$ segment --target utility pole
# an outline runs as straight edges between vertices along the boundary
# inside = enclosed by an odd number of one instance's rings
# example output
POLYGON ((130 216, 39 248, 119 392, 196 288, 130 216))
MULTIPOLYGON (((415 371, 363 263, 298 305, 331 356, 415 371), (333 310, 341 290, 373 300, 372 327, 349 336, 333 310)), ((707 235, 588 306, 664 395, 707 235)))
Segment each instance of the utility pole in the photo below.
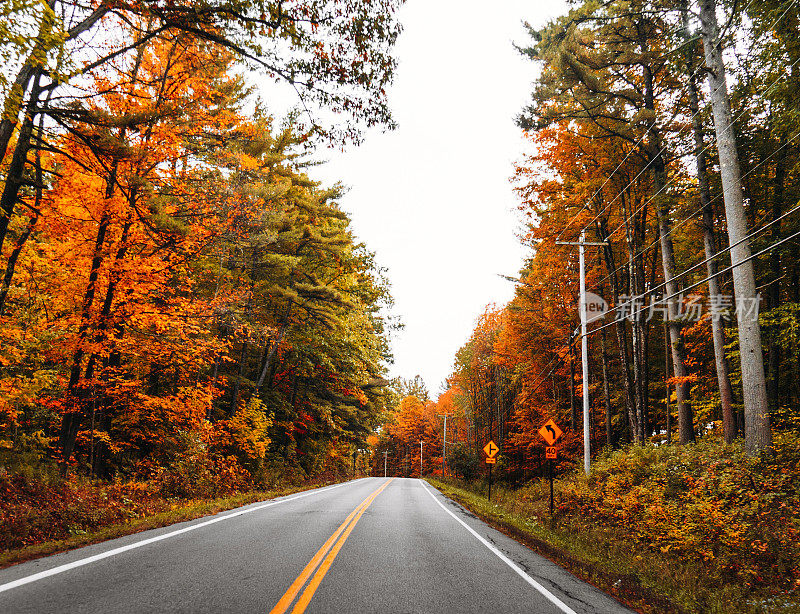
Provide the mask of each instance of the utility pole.
POLYGON ((420 479, 422 479, 423 473, 423 447, 424 441, 421 440, 419 443, 420 443, 420 479))
POLYGON ((579 308, 580 312, 581 332, 582 380, 583 404, 584 463, 584 468, 587 475, 590 471, 590 426, 589 403, 589 383, 588 350, 587 321, 585 275, 585 249, 586 245, 595 246, 605 246, 607 242, 585 242, 585 230, 581 230, 580 242, 567 242, 557 241, 556 244, 563 245, 577 245, 579 249, 580 289, 580 303, 579 308))
POLYGON ((388 452, 384 451, 383 453, 384 459, 384 477, 387 477, 387 458, 388 452))
POLYGON ((445 477, 446 467, 446 451, 447 429, 447 418, 451 415, 447 414, 441 415, 437 414, 437 418, 438 416, 444 419, 443 445, 442 466, 442 477, 445 477))

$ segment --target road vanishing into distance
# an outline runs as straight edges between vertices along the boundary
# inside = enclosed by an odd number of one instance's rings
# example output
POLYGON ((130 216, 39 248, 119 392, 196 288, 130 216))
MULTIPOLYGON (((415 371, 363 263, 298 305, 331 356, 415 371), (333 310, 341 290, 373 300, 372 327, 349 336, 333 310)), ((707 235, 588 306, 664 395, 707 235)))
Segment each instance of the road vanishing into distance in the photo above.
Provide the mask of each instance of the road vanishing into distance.
POLYGON ((396 478, 365 478, 250 505, 209 517, 132 535, 0 570, 0 613, 29 613, 118 612, 257 613, 307 612, 327 613, 370 612, 388 614, 411 613, 461 614, 470 612, 513 613, 629 613, 620 603, 488 526, 421 480, 396 478))

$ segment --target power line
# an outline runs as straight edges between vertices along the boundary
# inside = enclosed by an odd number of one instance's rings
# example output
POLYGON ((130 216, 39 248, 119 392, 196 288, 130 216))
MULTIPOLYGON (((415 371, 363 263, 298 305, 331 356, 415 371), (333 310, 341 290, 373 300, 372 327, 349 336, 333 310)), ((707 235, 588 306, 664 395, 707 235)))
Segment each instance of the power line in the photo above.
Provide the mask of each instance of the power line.
MULTIPOLYGON (((707 283, 711 279, 728 272, 741 265, 764 254, 793 239, 800 236, 800 230, 739 262, 724 269, 669 296, 662 298, 661 303, 681 296, 686 292, 707 283)), ((554 372, 557 366, 552 366, 558 361, 564 362, 564 356, 556 355, 544 369, 551 369, 536 382, 532 391, 528 395, 535 393, 554 372)), ((708 261, 714 259, 738 245, 738 243, 723 249, 716 253, 710 258, 679 274, 676 278, 683 276, 708 261)), ((661 284, 639 295, 632 297, 633 300, 640 299, 650 295, 666 284, 661 284)), ((615 325, 616 320, 602 325, 587 333, 586 337, 603 329, 615 325)), ((800 204, 793 209, 770 223, 776 223, 792 213, 800 209, 800 204)), ((566 347, 567 351, 581 336, 572 334, 566 347)), ((630 318, 650 309, 650 307, 643 307, 629 314, 630 318)), ((616 306, 607 311, 606 315, 614 311, 618 311, 623 305, 630 304, 630 301, 616 306)), ((753 235, 749 235, 739 242, 747 240, 753 235)), ((763 231, 768 225, 758 231, 763 231)))
MULTIPOLYGON (((670 185, 676 180, 672 178, 654 194, 649 197, 645 202, 611 233, 609 234, 609 238, 615 234, 629 222, 629 220, 640 212, 670 185)), ((772 84, 768 89, 764 91, 762 95, 764 95, 777 85, 778 81, 784 77, 782 73, 772 84)), ((702 149, 699 154, 705 153, 717 141, 715 136, 709 144, 702 149)), ((744 109, 738 116, 732 119, 732 123, 738 120, 748 109, 744 109)), ((607 206, 603 211, 594 218, 589 224, 597 220, 608 208, 607 206)), ((796 64, 800 62, 800 57, 787 69, 787 75, 789 70, 796 64)), ((631 185, 629 184, 625 189, 631 185)))
MULTIPOLYGON (((764 249, 716 273, 677 292, 662 298, 660 302, 665 302, 677 297, 681 297, 687 291, 691 290, 704 284, 713 278, 728 272, 760 256, 773 250, 782 244, 800 236, 800 231, 793 234, 778 241, 764 249)), ((632 298, 634 300, 644 298, 651 294, 661 286, 656 287, 632 298)), ((633 317, 651 308, 643 307, 630 313, 628 317, 633 317)), ((587 333, 587 336, 614 324, 616 322, 611 322, 594 329, 591 333, 587 333)), ((619 305, 615 306, 606 313, 619 310, 622 306, 630 304, 631 300, 619 305)), ((729 251, 730 247, 722 250, 713 256, 714 258, 725 251, 729 251)))
MULTIPOLYGON (((774 156, 784 148, 800 137, 800 130, 795 135, 780 147, 774 151, 766 158, 742 176, 743 179, 755 172, 759 168, 768 162, 774 156)), ((668 234, 671 234, 684 225, 695 218, 695 216, 701 212, 705 206, 705 204, 692 213, 691 215, 685 218, 671 228, 668 234)), ((590 290, 596 290, 601 287, 604 282, 609 279, 615 274, 627 266, 627 264, 622 264, 609 273, 593 286, 590 290)), ((648 245, 635 254, 632 258, 638 258, 655 246, 660 242, 660 236, 648 245)), ((710 205, 716 202, 724 193, 719 192, 707 203, 710 205)), ((619 226, 615 231, 609 234, 606 238, 607 241, 619 230, 619 226)), ((758 231, 755 231, 751 236, 759 233, 763 228, 758 231)), ((710 261, 708 259, 704 262, 710 261)))
MULTIPOLYGON (((597 190, 578 213, 568 223, 558 236, 558 241, 575 219, 588 207, 591 202, 616 173, 645 137, 655 126, 655 121, 636 143, 631 150, 606 179, 602 186, 597 190)), ((657 155, 652 157, 633 179, 605 206, 603 210, 594 217, 589 223, 584 226, 584 231, 609 209, 612 204, 649 168, 656 158, 665 152, 667 148, 667 143, 660 150, 657 155)), ((678 96, 682 95, 693 79, 704 67, 703 63, 690 75, 689 80, 678 92, 678 96)), ((771 30, 785 16, 791 6, 795 4, 798 0, 793 0, 787 8, 773 23, 768 30, 771 30)), ((636 215, 640 211, 656 196, 674 181, 674 179, 668 182, 641 207, 632 215, 636 215)), ((789 73, 788 69, 774 80, 772 84, 764 93, 772 89, 784 75, 789 73)), ((693 120, 701 111, 699 110, 688 119, 693 120)), ((717 141, 715 136, 709 145, 703 151, 717 141)), ((678 135, 682 134, 688 125, 678 131, 678 135)), ((793 67, 800 59, 799 57, 789 68, 793 67)), ((754 0, 750 0, 745 10, 751 5, 754 0)), ((744 111, 732 121, 740 118, 744 111)), ((612 235, 620 229, 617 228, 612 235)))
MULTIPOLYGON (((564 228, 559 234, 555 241, 560 240, 562 236, 577 218, 582 213, 583 213, 590 204, 622 166, 641 143, 647 135, 655 126, 655 122, 646 128, 647 129, 631 148, 622 160, 606 179, 603 183, 587 201, 580 210, 572 217, 564 228)), ((670 55, 688 43, 698 39, 696 37, 685 42, 674 49, 666 53, 665 55, 670 55)), ((615 197, 615 200, 636 180, 647 167, 646 165, 645 168, 634 178, 632 182, 628 184, 623 191, 615 197)), ((693 79, 703 68, 702 62, 688 79, 693 79)), ((683 30, 683 26, 682 25, 666 35, 671 36, 683 30)), ((785 12, 770 26, 769 30, 771 30, 783 17, 786 13, 786 10, 785 12)), ((692 82, 687 82, 678 93, 679 97, 689 85, 692 82)), ((750 7, 754 0, 750 0, 744 8, 742 12, 746 12, 750 7)), ((584 227, 585 230, 598 218, 596 218, 584 227)), ((660 156, 667 148, 664 147, 659 153, 660 156)), ((795 3, 798 0, 792 0, 792 2, 789 6, 795 3)), ((611 201, 608 206, 610 206, 614 201, 611 201)), ((694 115, 689 119, 694 119, 694 115)))
MULTIPOLYGON (((649 168, 656 158, 667 150, 667 144, 665 144, 658 153, 657 155, 652 157, 632 180, 584 227, 584 231, 602 216, 611 206, 628 188, 632 186, 641 175, 649 168)), ((634 212, 625 219, 609 236, 609 238, 618 232, 619 230, 627 225, 631 219, 639 213, 660 194, 666 190, 675 181, 674 177, 666 182, 656 193, 652 195, 634 212)), ((780 80, 800 61, 798 57, 786 70, 786 71, 776 78, 772 83, 761 95, 765 95, 773 88, 777 85, 780 80)), ((717 142, 715 135, 708 144, 698 154, 704 153, 717 142)), ((730 122, 733 123, 739 119, 746 113, 747 109, 745 108, 730 122)), ((680 136, 686 127, 680 129, 676 136, 680 136)), ((702 111, 699 111, 690 117, 690 120, 697 116, 702 111)))

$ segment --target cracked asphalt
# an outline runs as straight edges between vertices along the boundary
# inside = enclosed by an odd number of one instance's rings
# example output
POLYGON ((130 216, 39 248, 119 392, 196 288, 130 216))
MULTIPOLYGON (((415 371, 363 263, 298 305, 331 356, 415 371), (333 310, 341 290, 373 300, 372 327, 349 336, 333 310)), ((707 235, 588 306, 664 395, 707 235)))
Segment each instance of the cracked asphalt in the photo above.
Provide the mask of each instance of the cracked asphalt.
MULTIPOLYGON (((364 500, 388 481, 383 478, 363 478, 339 486, 278 499, 267 506, 256 504, 212 517, 150 531, 0 570, 0 611, 5 613, 84 612, 270 612, 318 551, 364 500)), ((390 482, 359 515, 317 586, 304 611, 327 613, 360 612, 461 614, 466 612, 595 614, 631 612, 619 602, 484 523, 421 480, 397 478, 390 482)))

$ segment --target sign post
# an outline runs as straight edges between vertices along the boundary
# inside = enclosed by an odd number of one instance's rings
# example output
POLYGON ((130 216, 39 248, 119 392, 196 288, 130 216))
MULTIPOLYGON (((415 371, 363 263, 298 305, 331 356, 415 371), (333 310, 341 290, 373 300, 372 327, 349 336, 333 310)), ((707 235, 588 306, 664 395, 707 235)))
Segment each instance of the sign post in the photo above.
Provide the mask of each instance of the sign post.
POLYGON ((483 449, 487 457, 485 461, 489 466, 488 477, 489 481, 488 486, 488 500, 491 501, 492 468, 493 464, 496 464, 496 456, 499 451, 499 448, 491 439, 483 449))
POLYGON ((553 459, 557 459, 557 448, 554 444, 558 441, 563 433, 556 423, 551 419, 539 429, 539 433, 548 445, 546 448, 546 458, 548 461, 548 469, 550 488, 550 516, 553 517, 554 513, 554 497, 553 474, 553 459))

